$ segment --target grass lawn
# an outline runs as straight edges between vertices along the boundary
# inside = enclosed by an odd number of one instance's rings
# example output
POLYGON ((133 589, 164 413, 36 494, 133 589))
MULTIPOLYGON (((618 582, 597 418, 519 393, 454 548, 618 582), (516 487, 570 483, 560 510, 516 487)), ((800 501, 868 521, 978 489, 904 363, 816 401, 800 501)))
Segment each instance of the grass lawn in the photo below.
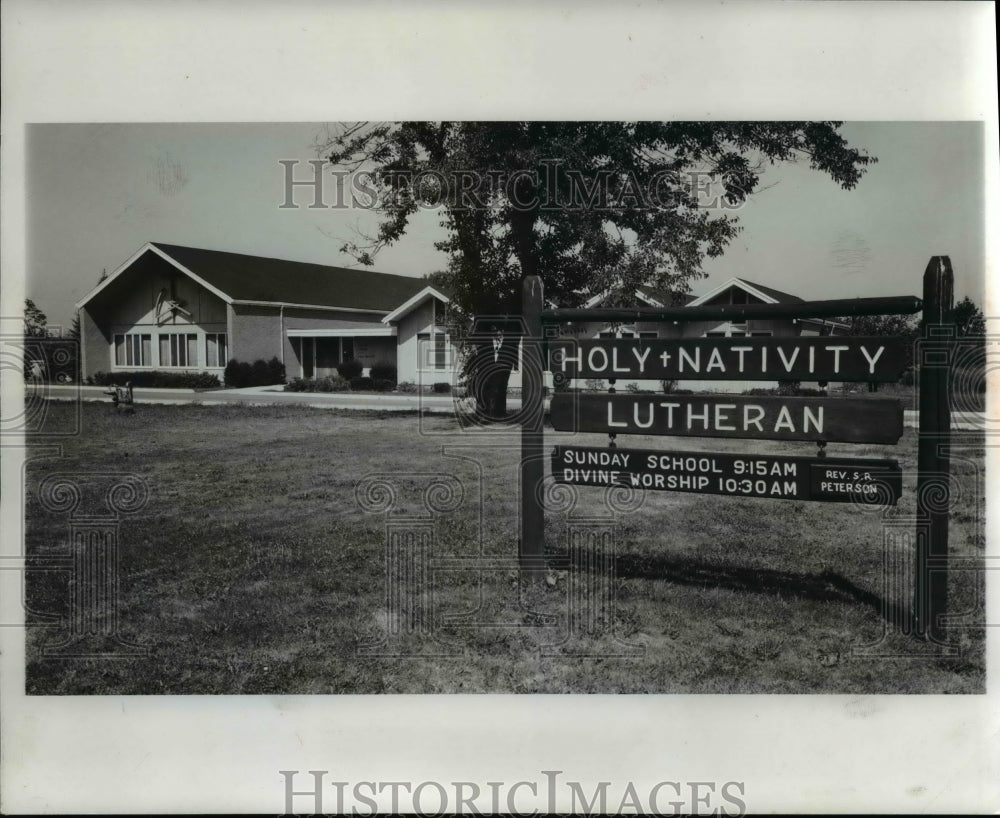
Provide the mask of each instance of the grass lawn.
MULTIPOLYGON (((140 474, 150 489, 144 509, 120 519, 119 634, 149 651, 141 658, 59 658, 42 651, 66 638, 65 629, 44 626, 46 616, 67 613, 70 581, 65 571, 28 571, 27 692, 35 694, 496 693, 984 693, 983 571, 956 571, 951 581, 952 611, 967 613, 954 635, 960 656, 934 656, 923 643, 893 631, 884 618, 882 516, 846 505, 648 492, 638 510, 611 514, 602 489, 581 487, 576 509, 547 515, 546 540, 553 567, 547 581, 519 584, 516 566, 519 440, 517 431, 462 430, 451 417, 322 410, 295 406, 140 406, 134 416, 114 415, 106 404, 84 403, 81 434, 64 440, 61 458, 39 451, 27 466, 26 535, 29 559, 39 563, 69 555, 69 516, 44 510, 38 499, 38 484, 50 473, 79 473, 83 484, 105 472, 140 474), (428 564, 387 563, 387 521, 402 532, 427 532, 428 564), (383 474, 395 493, 392 514, 367 512, 358 504, 357 483, 369 473, 383 474), (568 529, 595 531, 573 570, 566 562, 568 529), (588 544, 601 538, 616 554, 614 576, 601 572, 600 554, 588 544)), ((983 557, 983 436, 966 435, 952 465, 956 497, 951 516, 951 553, 976 560, 983 557)), ((630 437, 618 440, 621 447, 809 455, 812 444, 630 437)), ((897 447, 830 445, 830 455, 895 457, 904 468, 903 496, 891 519, 915 515, 916 436, 910 428, 897 447)), ((51 402, 46 428, 74 423, 75 406, 51 402)), ((83 491, 78 514, 99 513, 104 501, 83 491)), ((572 441, 603 446, 607 437, 581 434, 572 441)), ((376 505, 387 496, 374 484, 365 501, 376 505)), ((549 432, 545 443, 571 442, 570 436, 549 432)))

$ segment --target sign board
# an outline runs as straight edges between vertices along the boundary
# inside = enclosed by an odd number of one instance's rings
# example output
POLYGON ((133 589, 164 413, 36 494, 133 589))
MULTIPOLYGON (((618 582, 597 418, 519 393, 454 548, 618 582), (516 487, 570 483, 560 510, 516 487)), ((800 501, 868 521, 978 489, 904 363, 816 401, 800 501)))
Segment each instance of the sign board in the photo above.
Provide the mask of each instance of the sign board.
POLYGON ((898 462, 893 460, 784 456, 563 446, 556 446, 552 454, 552 472, 556 482, 593 486, 623 485, 643 489, 778 499, 868 503, 882 505, 896 505, 901 493, 902 475, 898 462))
POLYGON ((700 380, 715 379, 728 380, 897 381, 907 364, 907 345, 899 339, 887 338, 822 336, 801 338, 669 339, 607 339, 585 340, 557 339, 549 342, 551 370, 570 378, 700 380))
POLYGON ((819 397, 750 397, 665 395, 590 395, 574 393, 557 393, 551 400, 551 422, 555 430, 566 431, 659 435, 896 444, 903 432, 903 411, 901 401, 892 399, 827 398, 819 397))

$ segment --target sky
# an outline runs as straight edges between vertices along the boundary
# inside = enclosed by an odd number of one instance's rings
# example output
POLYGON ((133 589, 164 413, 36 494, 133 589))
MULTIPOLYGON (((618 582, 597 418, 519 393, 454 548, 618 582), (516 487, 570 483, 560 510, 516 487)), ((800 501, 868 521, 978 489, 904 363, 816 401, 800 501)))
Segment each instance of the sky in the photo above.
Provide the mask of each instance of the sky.
MULTIPOLYGON (((324 127, 321 123, 197 124, 32 124, 27 134, 28 294, 48 316, 50 325, 69 326, 76 302, 148 240, 342 266, 354 264, 338 248, 376 224, 374 214, 361 210, 308 209, 309 191, 296 192, 299 209, 284 209, 284 160, 300 160, 296 178, 307 178, 324 127)), ((984 305, 983 129, 974 122, 846 123, 840 131, 850 144, 878 157, 854 190, 847 191, 804 163, 782 163, 766 170, 758 192, 736 213, 743 228, 722 257, 705 261, 706 279, 691 284, 696 294, 737 276, 810 299, 920 294, 922 273, 931 255, 949 255, 956 275, 956 300, 966 295, 984 305)), ((423 211, 399 243, 380 252, 373 270, 418 277, 443 268, 447 259, 432 246, 443 236, 437 212, 423 211)))

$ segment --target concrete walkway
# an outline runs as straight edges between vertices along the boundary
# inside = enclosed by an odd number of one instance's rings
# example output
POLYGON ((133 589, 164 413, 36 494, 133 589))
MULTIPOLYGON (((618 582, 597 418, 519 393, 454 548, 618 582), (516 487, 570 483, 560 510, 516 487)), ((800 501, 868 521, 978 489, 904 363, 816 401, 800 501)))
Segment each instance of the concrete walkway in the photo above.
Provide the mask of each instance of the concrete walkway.
MULTIPOLYGON (((300 405, 318 408, 413 412, 418 411, 447 414, 455 413, 455 399, 452 395, 412 394, 295 393, 282 391, 279 386, 201 391, 186 389, 135 388, 134 393, 137 403, 173 405, 192 404, 300 405)), ((66 385, 45 385, 43 396, 53 400, 80 400, 90 402, 110 402, 110 397, 105 393, 106 387, 66 385)), ((988 424, 984 413, 966 412, 952 412, 952 429, 969 430, 985 429, 988 424)), ((918 423, 918 412, 904 409, 904 425, 915 428, 918 423)), ((520 398, 507 398, 508 410, 520 409, 520 398)), ((546 412, 549 403, 546 399, 546 412)))
MULTIPOLYGON (((386 393, 376 394, 283 392, 281 386, 201 391, 188 389, 134 388, 134 398, 137 403, 172 405, 197 404, 300 405, 320 408, 391 411, 420 411, 452 414, 455 410, 455 399, 452 395, 386 393)), ((63 385, 46 385, 43 395, 49 399, 66 401, 79 399, 86 402, 110 402, 111 398, 106 392, 107 387, 63 385)), ((508 409, 520 408, 520 399, 508 399, 508 409)))

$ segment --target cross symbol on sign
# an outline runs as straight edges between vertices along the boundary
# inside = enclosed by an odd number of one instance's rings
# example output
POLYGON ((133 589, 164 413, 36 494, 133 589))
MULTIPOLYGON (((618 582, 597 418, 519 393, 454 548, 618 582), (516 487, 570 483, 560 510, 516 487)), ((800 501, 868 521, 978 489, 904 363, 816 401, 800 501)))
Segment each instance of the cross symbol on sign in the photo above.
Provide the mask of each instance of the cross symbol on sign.
POLYGON ((667 351, 664 351, 660 356, 662 362, 664 367, 668 366, 669 361, 671 357, 667 351))

